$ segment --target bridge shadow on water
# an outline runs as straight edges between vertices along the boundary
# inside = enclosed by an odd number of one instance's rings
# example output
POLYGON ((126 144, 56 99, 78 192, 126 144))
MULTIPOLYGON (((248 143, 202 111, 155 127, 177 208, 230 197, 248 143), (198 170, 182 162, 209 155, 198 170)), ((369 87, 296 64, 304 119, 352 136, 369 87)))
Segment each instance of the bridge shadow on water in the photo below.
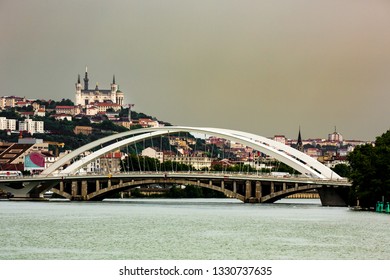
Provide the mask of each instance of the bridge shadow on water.
POLYGON ((179 205, 177 206, 184 205, 244 205, 245 203, 237 199, 222 198, 218 199, 214 198, 190 198, 174 199, 166 198, 168 199, 154 198, 149 198, 145 199, 139 198, 126 198, 122 199, 103 199, 102 203, 134 204, 165 205, 179 205))
POLYGON ((315 206, 322 207, 320 199, 282 199, 275 202, 271 204, 248 204, 241 201, 237 199, 223 198, 198 198, 176 199, 172 199, 150 198, 146 199, 138 198, 126 198, 122 199, 105 199, 100 202, 94 202, 97 203, 124 204, 132 204, 137 205, 141 204, 150 205, 162 205, 179 206, 192 205, 227 206, 245 206, 254 207, 252 206, 261 207, 272 207, 276 208, 287 207, 299 207, 301 208, 306 206, 311 207, 315 206))

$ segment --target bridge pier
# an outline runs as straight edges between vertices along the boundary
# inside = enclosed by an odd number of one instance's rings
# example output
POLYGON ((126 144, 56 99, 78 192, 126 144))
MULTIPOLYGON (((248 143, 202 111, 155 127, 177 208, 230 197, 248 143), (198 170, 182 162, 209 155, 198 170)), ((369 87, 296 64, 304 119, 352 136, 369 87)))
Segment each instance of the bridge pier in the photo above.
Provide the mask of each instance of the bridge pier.
POLYGON ((251 183, 248 179, 245 183, 245 201, 249 201, 249 200, 251 196, 251 183))
POLYGON ((71 186, 71 193, 72 197, 75 197, 73 198, 77 197, 78 193, 78 182, 76 181, 72 181, 71 186))
POLYGON ((323 188, 318 189, 319 197, 320 195, 321 204, 324 206, 330 206, 343 207, 347 206, 348 196, 348 190, 342 189, 340 187, 326 186, 321 187, 323 188))
POLYGON ((260 181, 256 181, 256 189, 255 191, 256 195, 256 199, 260 204, 260 202, 262 195, 262 186, 260 181))
POLYGON ((83 200, 86 200, 88 194, 87 181, 82 181, 81 184, 81 195, 83 200))
POLYGON ((96 188, 96 192, 100 190, 100 180, 96 180, 95 184, 96 188))

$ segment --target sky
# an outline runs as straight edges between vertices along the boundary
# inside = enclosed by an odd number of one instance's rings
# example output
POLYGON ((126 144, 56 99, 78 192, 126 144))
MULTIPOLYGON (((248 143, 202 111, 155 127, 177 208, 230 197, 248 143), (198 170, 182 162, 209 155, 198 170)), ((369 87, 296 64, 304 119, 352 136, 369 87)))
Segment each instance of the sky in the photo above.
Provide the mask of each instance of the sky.
POLYGON ((83 76, 87 65, 90 88, 98 84, 100 89, 109 89, 114 74, 127 103, 135 104, 133 110, 151 115, 158 119, 177 125, 236 129, 268 137, 281 134, 296 140, 300 126, 303 138, 325 138, 336 129, 347 139, 371 140, 390 129, 390 0, 163 0, 66 0, 0 0, 0 96, 10 95, 59 100, 65 97, 74 101, 77 75, 83 76))

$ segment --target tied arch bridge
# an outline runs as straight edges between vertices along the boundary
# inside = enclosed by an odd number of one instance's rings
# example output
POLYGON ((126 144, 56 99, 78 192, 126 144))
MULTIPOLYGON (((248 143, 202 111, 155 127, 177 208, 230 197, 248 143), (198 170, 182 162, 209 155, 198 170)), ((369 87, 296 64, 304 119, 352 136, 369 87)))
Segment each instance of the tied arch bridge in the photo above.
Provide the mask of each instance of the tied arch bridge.
POLYGON ((316 160, 295 149, 283 144, 255 134, 234 130, 218 128, 207 128, 176 126, 138 129, 108 136, 85 145, 64 156, 45 170, 39 176, 9 179, 5 182, 0 180, 0 188, 14 194, 15 199, 39 199, 45 191, 52 189, 55 193, 72 200, 100 200, 115 192, 123 191, 139 186, 156 184, 163 185, 191 185, 215 190, 223 193, 228 197, 236 198, 244 202, 261 203, 272 202, 295 193, 311 190, 318 190, 323 205, 346 206, 346 195, 350 186, 349 182, 316 160), (99 175, 90 174, 82 175, 79 171, 89 163, 111 152, 145 140, 181 132, 214 136, 239 143, 265 154, 291 167, 300 173, 299 177, 292 176, 286 177, 240 173, 230 174, 223 172, 160 172, 134 172, 99 175), (83 158, 79 158, 83 153, 95 150, 83 158))

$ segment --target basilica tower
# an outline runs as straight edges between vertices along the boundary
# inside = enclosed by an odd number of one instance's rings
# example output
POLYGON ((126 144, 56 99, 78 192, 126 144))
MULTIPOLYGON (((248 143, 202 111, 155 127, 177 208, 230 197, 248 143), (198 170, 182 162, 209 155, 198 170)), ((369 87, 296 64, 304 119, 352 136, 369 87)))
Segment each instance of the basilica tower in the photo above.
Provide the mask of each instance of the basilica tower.
POLYGON ((88 76, 87 67, 86 68, 84 80, 84 90, 88 90, 88 84, 89 80, 88 76))
POLYGON ((76 85, 75 83, 76 89, 75 100, 75 104, 79 104, 83 101, 81 99, 82 93, 82 87, 80 79, 80 74, 78 74, 78 77, 76 85))

